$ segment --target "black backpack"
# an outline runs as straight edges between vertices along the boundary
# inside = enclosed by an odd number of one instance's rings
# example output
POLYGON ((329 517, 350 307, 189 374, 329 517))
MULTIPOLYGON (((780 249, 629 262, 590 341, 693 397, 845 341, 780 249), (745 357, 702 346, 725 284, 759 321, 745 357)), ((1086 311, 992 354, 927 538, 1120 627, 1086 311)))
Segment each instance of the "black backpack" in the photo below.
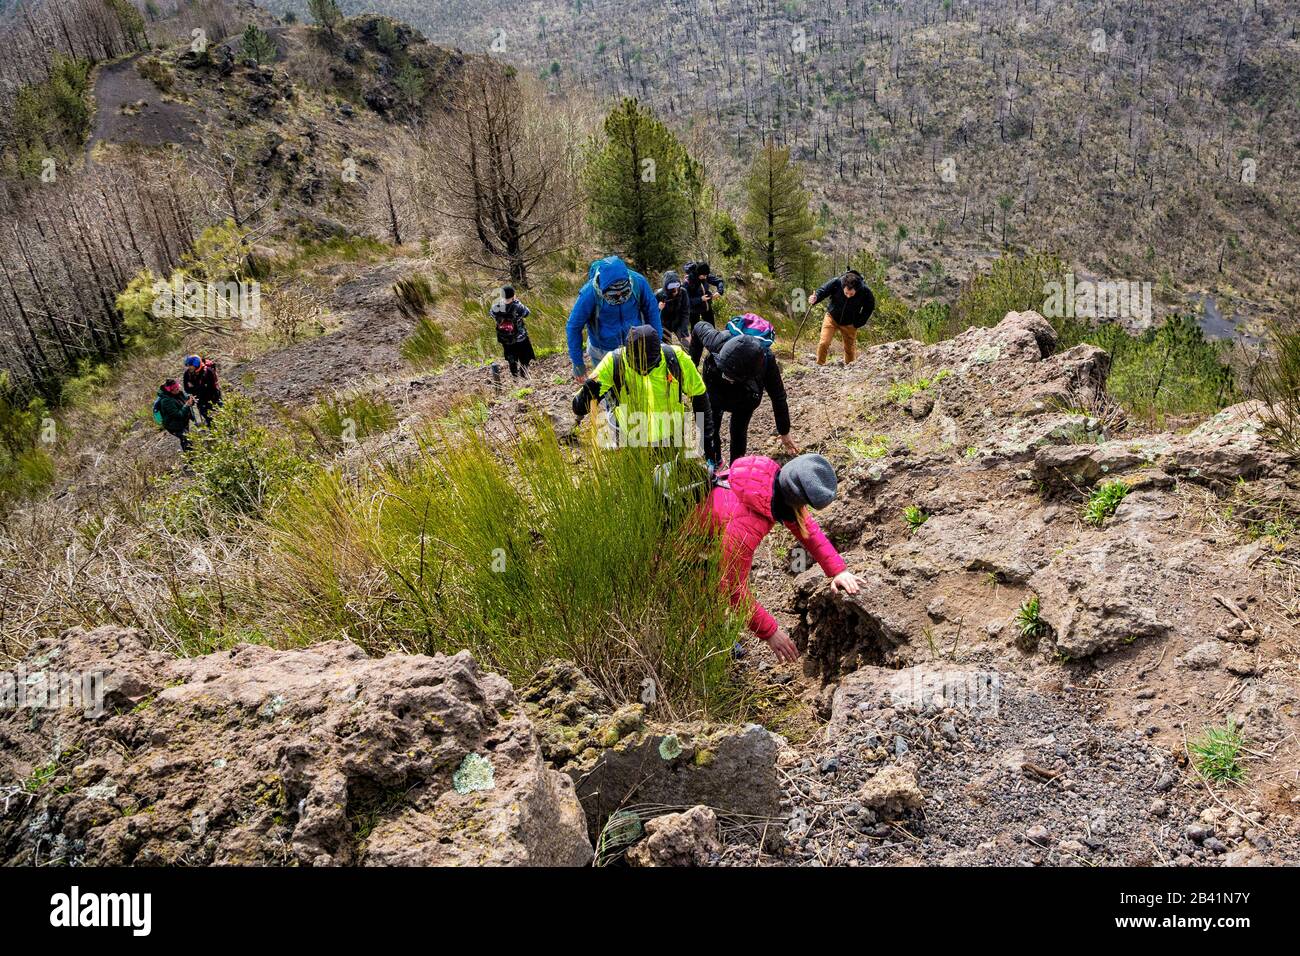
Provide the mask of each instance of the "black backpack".
MULTIPOLYGON (((663 343, 662 348, 663 359, 667 364, 669 376, 676 383, 678 392, 678 401, 683 402, 684 394, 683 390, 680 358, 675 347, 663 343)), ((624 361, 624 349, 618 349, 614 355, 612 375, 613 379, 612 390, 617 398, 621 393, 625 384, 624 361)))
POLYGON ((518 327, 515 311, 512 304, 506 311, 502 312, 493 311, 493 317, 495 322, 497 341, 502 344, 508 344, 513 343, 517 335, 518 327))

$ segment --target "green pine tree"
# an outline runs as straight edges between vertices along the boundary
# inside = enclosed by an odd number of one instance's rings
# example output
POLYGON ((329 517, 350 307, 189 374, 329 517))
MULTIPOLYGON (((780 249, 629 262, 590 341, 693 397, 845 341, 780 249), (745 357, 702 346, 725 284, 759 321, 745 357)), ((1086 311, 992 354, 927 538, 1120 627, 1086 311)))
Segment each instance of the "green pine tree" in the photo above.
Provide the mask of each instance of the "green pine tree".
POLYGON ((324 27, 332 38, 336 29, 344 18, 336 0, 308 0, 308 12, 315 22, 324 27))
POLYGON ((242 37, 241 52, 242 59, 251 60, 259 66, 264 62, 274 59, 277 49, 274 40, 254 23, 249 23, 242 37))
POLYGON ((598 136, 590 148, 583 178, 589 202, 591 224, 606 240, 622 250, 643 270, 659 270, 676 263, 692 228, 692 206, 685 175, 691 160, 685 148, 669 129, 635 99, 626 98, 607 115, 603 125, 603 135, 598 136))
POLYGON ((802 280, 813 270, 816 255, 810 243, 820 238, 821 232, 809 207, 810 198, 798 168, 790 159, 789 149, 766 143, 756 155, 745 182, 746 210, 741 228, 754 258, 762 263, 774 277, 802 280))

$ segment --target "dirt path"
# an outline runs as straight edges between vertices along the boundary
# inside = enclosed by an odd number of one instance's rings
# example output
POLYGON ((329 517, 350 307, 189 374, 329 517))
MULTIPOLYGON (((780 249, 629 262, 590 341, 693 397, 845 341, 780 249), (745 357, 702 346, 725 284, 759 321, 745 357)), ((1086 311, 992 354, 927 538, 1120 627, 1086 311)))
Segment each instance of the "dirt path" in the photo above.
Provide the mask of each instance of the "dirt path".
POLYGON ((87 143, 87 156, 97 142, 159 146, 197 142, 199 129, 198 116, 192 108, 181 103, 164 101, 162 92, 151 82, 139 74, 137 56, 105 66, 99 70, 95 85, 96 112, 92 132, 87 143))

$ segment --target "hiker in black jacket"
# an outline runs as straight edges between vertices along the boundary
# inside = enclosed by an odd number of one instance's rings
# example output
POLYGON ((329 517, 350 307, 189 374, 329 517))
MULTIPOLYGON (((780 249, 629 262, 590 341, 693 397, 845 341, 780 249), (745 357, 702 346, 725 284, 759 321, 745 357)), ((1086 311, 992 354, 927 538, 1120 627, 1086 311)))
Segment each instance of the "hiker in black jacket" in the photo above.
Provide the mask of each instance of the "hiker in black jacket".
POLYGON ((692 322, 690 300, 679 274, 669 269, 663 276, 663 286, 655 294, 658 305, 665 340, 671 334, 685 347, 689 347, 692 322))
POLYGON ((513 377, 525 379, 528 375, 528 366, 535 358, 535 352, 527 331, 525 320, 530 314, 530 310, 515 297, 515 289, 511 286, 503 286, 500 298, 490 307, 490 314, 495 323, 497 339, 503 348, 504 356, 508 363, 513 377))
MULTIPOLYGON (((685 289, 690 302, 691 325, 702 321, 707 323, 709 327, 716 328, 712 302, 725 293, 725 281, 720 277, 712 274, 710 264, 705 261, 688 262, 685 267, 685 289)), ((692 361, 698 364, 704 348, 698 341, 692 341, 690 351, 692 361)))
POLYGON ((828 304, 817 349, 817 364, 822 366, 826 363, 833 338, 838 333, 842 339, 844 348, 844 364, 850 364, 856 358, 856 339, 858 330, 865 325, 874 310, 874 296, 860 273, 854 270, 847 270, 843 275, 832 278, 808 298, 810 308, 822 301, 828 304))
POLYGON ((721 467, 721 421, 724 413, 731 413, 729 462, 746 455, 748 427, 753 414, 760 405, 764 391, 770 396, 778 435, 786 451, 793 456, 800 452, 790 435, 791 423, 786 393, 777 359, 756 336, 735 333, 731 328, 718 331, 703 321, 694 325, 693 334, 706 353, 702 373, 706 387, 712 421, 706 431, 706 455, 709 461, 721 467))

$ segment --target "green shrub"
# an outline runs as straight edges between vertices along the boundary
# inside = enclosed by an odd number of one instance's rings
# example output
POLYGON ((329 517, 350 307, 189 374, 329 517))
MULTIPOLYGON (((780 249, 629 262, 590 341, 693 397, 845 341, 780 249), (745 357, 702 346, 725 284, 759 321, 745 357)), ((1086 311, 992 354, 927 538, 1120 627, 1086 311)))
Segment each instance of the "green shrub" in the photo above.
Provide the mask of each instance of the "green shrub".
POLYGON ((1213 413, 1240 399, 1233 372, 1227 363, 1226 344, 1207 340, 1194 317, 1180 314, 1135 336, 1113 322, 1090 323, 1085 320, 1057 320, 1061 349, 1085 342, 1104 349, 1112 359, 1106 390, 1132 414, 1157 423, 1169 415, 1200 415, 1213 413))
POLYGON ((6 509, 17 503, 31 498, 51 485, 55 476, 54 462, 48 450, 41 442, 43 424, 48 414, 44 401, 36 397, 25 399, 11 390, 6 374, 0 371, 0 510, 6 509))
POLYGON ((1038 595, 1030 595, 1021 605, 1018 609, 1015 618, 1019 634, 1019 642, 1023 648, 1035 646, 1040 638, 1047 633, 1047 624, 1041 620, 1040 601, 1038 595))
POLYGON ((1048 282, 1060 281, 1066 270, 1065 264, 1055 256, 1040 253, 1026 256, 1003 255, 994 262, 988 272, 972 276, 965 284, 951 311, 948 324, 948 335, 955 335, 970 327, 991 327, 1001 322, 1008 312, 1034 311, 1042 313, 1048 282))
POLYGON ((580 464, 573 463, 548 426, 538 424, 507 447, 493 446, 479 430, 433 437, 417 459, 351 480, 327 472, 296 488, 276 510, 271 526, 278 576, 267 584, 270 596, 289 610, 290 639, 317 640, 343 634, 375 653, 395 648, 421 652, 471 650, 481 662, 518 682, 529 678, 543 662, 557 657, 575 661, 618 702, 636 701, 645 678, 654 678, 660 703, 680 714, 736 715, 740 697, 728 654, 742 626, 719 589, 720 564, 717 544, 687 522, 688 500, 665 501, 652 476, 656 453, 649 449, 589 450, 580 464))
POLYGON ((254 418, 255 403, 245 397, 231 394, 214 416, 211 426, 203 429, 190 428, 192 449, 184 454, 185 463, 194 475, 191 483, 162 502, 162 519, 170 531, 201 531, 209 522, 260 515, 309 469, 307 465, 296 453, 288 440, 274 434, 254 418))
POLYGON ((25 175, 41 174, 43 161, 53 155, 67 156, 83 143, 89 131, 91 112, 89 83, 90 61, 70 58, 55 52, 49 68, 50 72, 48 80, 19 88, 14 98, 11 122, 11 144, 20 158, 20 165, 25 175))
POLYGON ((914 505, 908 505, 903 510, 903 518, 905 523, 910 531, 914 531, 921 527, 928 520, 929 516, 924 510, 914 505))
POLYGON ((1266 436, 1292 457, 1300 457, 1300 320, 1292 319, 1286 322, 1275 322, 1270 329, 1270 354, 1263 366, 1259 382, 1261 397, 1266 406, 1263 419, 1266 436))
POLYGON ((153 83, 161 93, 168 94, 173 92, 175 84, 175 76, 172 68, 156 57, 144 57, 137 61, 137 70, 141 76, 153 83))

